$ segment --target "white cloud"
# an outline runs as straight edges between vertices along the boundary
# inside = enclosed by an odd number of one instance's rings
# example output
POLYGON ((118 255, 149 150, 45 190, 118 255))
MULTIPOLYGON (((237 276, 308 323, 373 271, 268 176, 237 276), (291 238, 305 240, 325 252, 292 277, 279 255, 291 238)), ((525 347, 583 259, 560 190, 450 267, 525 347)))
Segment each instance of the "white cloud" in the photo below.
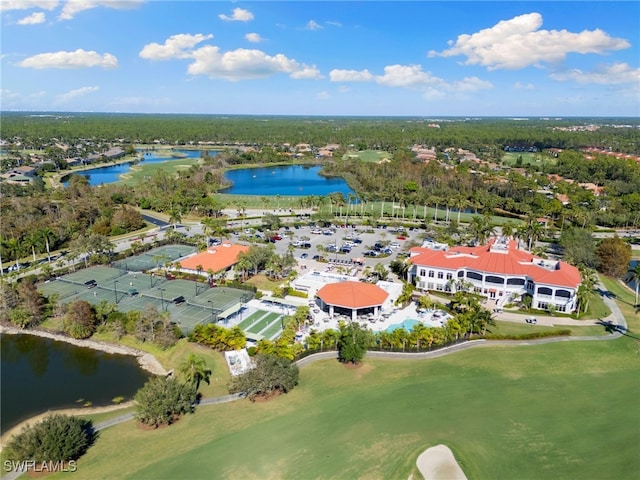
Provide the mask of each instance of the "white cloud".
POLYGON ((395 88, 408 88, 423 91, 425 98, 431 99, 441 97, 448 93, 468 93, 493 88, 491 83, 475 77, 467 77, 461 80, 450 82, 423 71, 420 65, 396 65, 385 66, 383 75, 373 75, 367 70, 358 71, 354 70, 332 70, 329 75, 332 82, 374 82, 380 85, 395 88))
POLYGON ((615 63, 608 65, 602 65, 592 72, 585 72, 578 69, 574 69, 562 72, 551 73, 550 77, 558 81, 573 81, 579 84, 619 85, 620 84, 633 83, 640 84, 640 68, 634 68, 626 63, 615 63))
POLYGON ((218 15, 219 18, 224 21, 241 21, 245 22, 250 21, 254 19, 254 15, 250 11, 240 8, 235 8, 231 16, 223 14, 218 15))
POLYGON ((30 15, 16 22, 20 25, 32 25, 37 24, 44 23, 46 19, 45 12, 35 12, 30 15))
POLYGON ((326 23, 331 26, 338 27, 342 27, 342 24, 340 22, 334 21, 327 21, 326 23))
POLYGON ((318 69, 314 66, 302 65, 299 70, 295 71, 296 72, 291 73, 290 77, 294 79, 318 79, 322 78, 322 76, 318 69))
POLYGON ((98 91, 100 88, 97 86, 89 86, 72 90, 63 94, 57 96, 54 101, 55 104, 61 104, 66 103, 76 98, 98 91))
POLYGON ((337 82, 368 82, 373 80, 374 76, 366 69, 361 71, 353 70, 349 70, 333 69, 329 74, 330 81, 337 82))
POLYGON ((262 37, 257 33, 249 33, 245 35, 245 39, 252 43, 259 43, 263 41, 262 37))
POLYGON ((22 10, 34 8, 40 8, 46 10, 52 10, 57 7, 59 2, 56 0, 0 0, 0 11, 18 10, 22 10))
POLYGON ((325 91, 321 91, 316 94, 316 98, 319 100, 327 100, 332 97, 331 96, 329 93, 325 91))
POLYGON ((418 87, 422 85, 426 85, 443 82, 427 72, 423 72, 421 65, 400 65, 399 64, 384 67, 384 75, 375 77, 378 84, 394 87, 418 87))
POLYGON ((305 29, 313 31, 323 29, 321 28, 325 28, 319 24, 315 21, 313 20, 311 20, 306 24, 305 29))
POLYGON ((116 9, 128 9, 137 8, 144 0, 67 0, 58 18, 60 20, 70 20, 77 14, 83 11, 99 7, 104 7, 116 9))
POLYGON ((203 46, 193 52, 194 62, 188 66, 188 73, 195 75, 205 75, 211 78, 220 78, 233 81, 245 79, 263 78, 278 73, 287 73, 293 78, 298 79, 319 78, 319 73, 315 67, 302 64, 281 54, 271 56, 259 50, 253 49, 238 49, 222 53, 217 46, 203 46))
POLYGON ((520 82, 515 82, 513 88, 517 90, 534 90, 535 88, 533 84, 531 83, 524 84, 520 82))
POLYGON ((500 69, 519 69, 533 65, 537 66, 545 62, 561 62, 568 53, 590 54, 602 54, 607 51, 627 48, 631 45, 627 40, 612 37, 600 29, 583 31, 579 33, 573 33, 566 30, 541 30, 543 16, 534 12, 502 21, 491 27, 472 34, 460 34, 455 42, 449 41, 450 48, 440 52, 432 51, 428 53, 429 57, 448 57, 461 55, 467 57, 463 64, 486 66, 489 70, 500 69))
POLYGON ((82 49, 78 49, 72 52, 62 51, 39 54, 25 59, 18 63, 18 66, 26 68, 42 69, 51 68, 69 69, 93 67, 99 67, 107 69, 115 68, 119 65, 116 57, 108 53, 101 55, 94 51, 86 51, 82 49))
POLYGON ((155 42, 145 45, 139 54, 140 57, 149 60, 159 61, 180 58, 188 58, 192 56, 192 49, 198 44, 205 40, 213 38, 213 35, 197 34, 193 35, 189 34, 177 34, 170 37, 161 45, 155 42))
POLYGON ((493 83, 480 79, 477 77, 465 77, 464 79, 456 81, 449 83, 444 82, 442 86, 448 91, 459 92, 474 92, 493 88, 493 83))

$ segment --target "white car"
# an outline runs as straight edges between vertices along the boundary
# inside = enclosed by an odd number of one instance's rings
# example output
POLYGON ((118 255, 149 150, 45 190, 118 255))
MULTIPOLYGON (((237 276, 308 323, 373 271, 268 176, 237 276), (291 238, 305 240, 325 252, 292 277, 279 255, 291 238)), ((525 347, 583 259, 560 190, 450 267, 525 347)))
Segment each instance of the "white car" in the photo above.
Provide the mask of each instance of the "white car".
POLYGON ((321 234, 323 233, 321 229, 314 229, 310 231, 312 232, 310 233, 315 234, 321 234))

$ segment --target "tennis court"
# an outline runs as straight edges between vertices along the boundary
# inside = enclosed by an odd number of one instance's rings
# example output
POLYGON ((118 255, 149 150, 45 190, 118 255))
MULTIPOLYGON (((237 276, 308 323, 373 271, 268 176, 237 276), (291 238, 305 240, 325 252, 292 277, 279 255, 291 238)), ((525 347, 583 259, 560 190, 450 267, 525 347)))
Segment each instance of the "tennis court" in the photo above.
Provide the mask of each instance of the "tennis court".
POLYGON ((91 267, 67 274, 57 278, 65 282, 66 282, 84 286, 89 282, 93 280, 99 284, 113 280, 122 276, 123 272, 117 268, 115 268, 104 266, 94 266, 96 267, 91 267))
POLYGON ((187 334, 198 324, 221 320, 238 312, 242 306, 253 298, 253 294, 245 290, 226 287, 209 288, 209 284, 179 279, 168 280, 163 276, 138 272, 126 272, 120 268, 101 267, 92 267, 42 283, 38 288, 45 296, 58 295, 61 301, 68 303, 77 299, 86 301, 92 304, 97 304, 104 300, 115 303, 120 311, 124 312, 145 310, 149 305, 154 306, 160 312, 168 312, 175 323, 187 334))
POLYGON ((114 262, 114 266, 125 271, 132 272, 141 272, 156 268, 163 267, 168 263, 196 252, 197 250, 195 247, 186 245, 170 245, 155 248, 142 254, 114 262))

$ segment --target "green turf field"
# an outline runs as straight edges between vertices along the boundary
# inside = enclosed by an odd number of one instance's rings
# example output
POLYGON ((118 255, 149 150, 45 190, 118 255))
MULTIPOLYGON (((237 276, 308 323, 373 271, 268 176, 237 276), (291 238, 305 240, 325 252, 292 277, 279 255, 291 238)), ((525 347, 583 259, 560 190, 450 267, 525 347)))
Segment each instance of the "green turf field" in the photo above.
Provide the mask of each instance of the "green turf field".
POLYGON ((248 328, 247 332, 255 333, 259 333, 269 325, 275 320, 281 316, 279 313, 271 312, 262 318, 257 322, 248 328))
POLYGON ((246 318, 239 323, 240 328, 244 331, 251 325, 259 319, 267 314, 267 312, 262 310, 258 310, 250 315, 250 316, 246 318))
POLYGON ((272 340, 276 338, 281 330, 282 330, 282 324, 279 318, 275 322, 271 323, 271 325, 266 328, 262 333, 261 331, 261 335, 268 339, 272 339, 272 340))
POLYGON ((635 479, 640 469, 640 410, 636 405, 640 395, 638 343, 630 337, 612 341, 568 342, 530 346, 508 346, 479 348, 432 360, 410 361, 367 360, 360 369, 347 369, 331 359, 302 368, 299 386, 292 392, 266 403, 239 402, 201 407, 169 428, 145 432, 130 421, 102 431, 97 442, 79 462, 74 478, 324 478, 408 478, 414 471, 416 457, 427 447, 443 443, 449 445, 469 479, 540 479, 544 478, 635 479))

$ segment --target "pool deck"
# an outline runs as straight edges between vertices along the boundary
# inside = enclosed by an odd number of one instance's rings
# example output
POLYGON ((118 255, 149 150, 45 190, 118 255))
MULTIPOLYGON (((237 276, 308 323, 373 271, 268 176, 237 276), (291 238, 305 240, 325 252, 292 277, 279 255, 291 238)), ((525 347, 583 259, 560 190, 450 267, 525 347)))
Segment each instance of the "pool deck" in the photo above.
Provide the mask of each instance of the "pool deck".
MULTIPOLYGON (((400 324, 404 321, 411 319, 421 321, 425 326, 432 327, 441 327, 446 321, 442 321, 433 318, 433 311, 419 312, 416 305, 413 301, 410 305, 403 309, 393 308, 390 315, 382 315, 373 322, 369 320, 361 318, 358 321, 360 324, 369 328, 375 332, 384 331, 391 326, 400 324)), ((310 328, 321 331, 328 329, 338 329, 338 323, 341 318, 344 321, 349 321, 350 317, 335 315, 333 319, 329 318, 328 313, 321 310, 317 307, 311 309, 314 322, 310 328), (313 311, 318 309, 318 312, 313 311)), ((385 314, 389 311, 385 310, 385 314)))

